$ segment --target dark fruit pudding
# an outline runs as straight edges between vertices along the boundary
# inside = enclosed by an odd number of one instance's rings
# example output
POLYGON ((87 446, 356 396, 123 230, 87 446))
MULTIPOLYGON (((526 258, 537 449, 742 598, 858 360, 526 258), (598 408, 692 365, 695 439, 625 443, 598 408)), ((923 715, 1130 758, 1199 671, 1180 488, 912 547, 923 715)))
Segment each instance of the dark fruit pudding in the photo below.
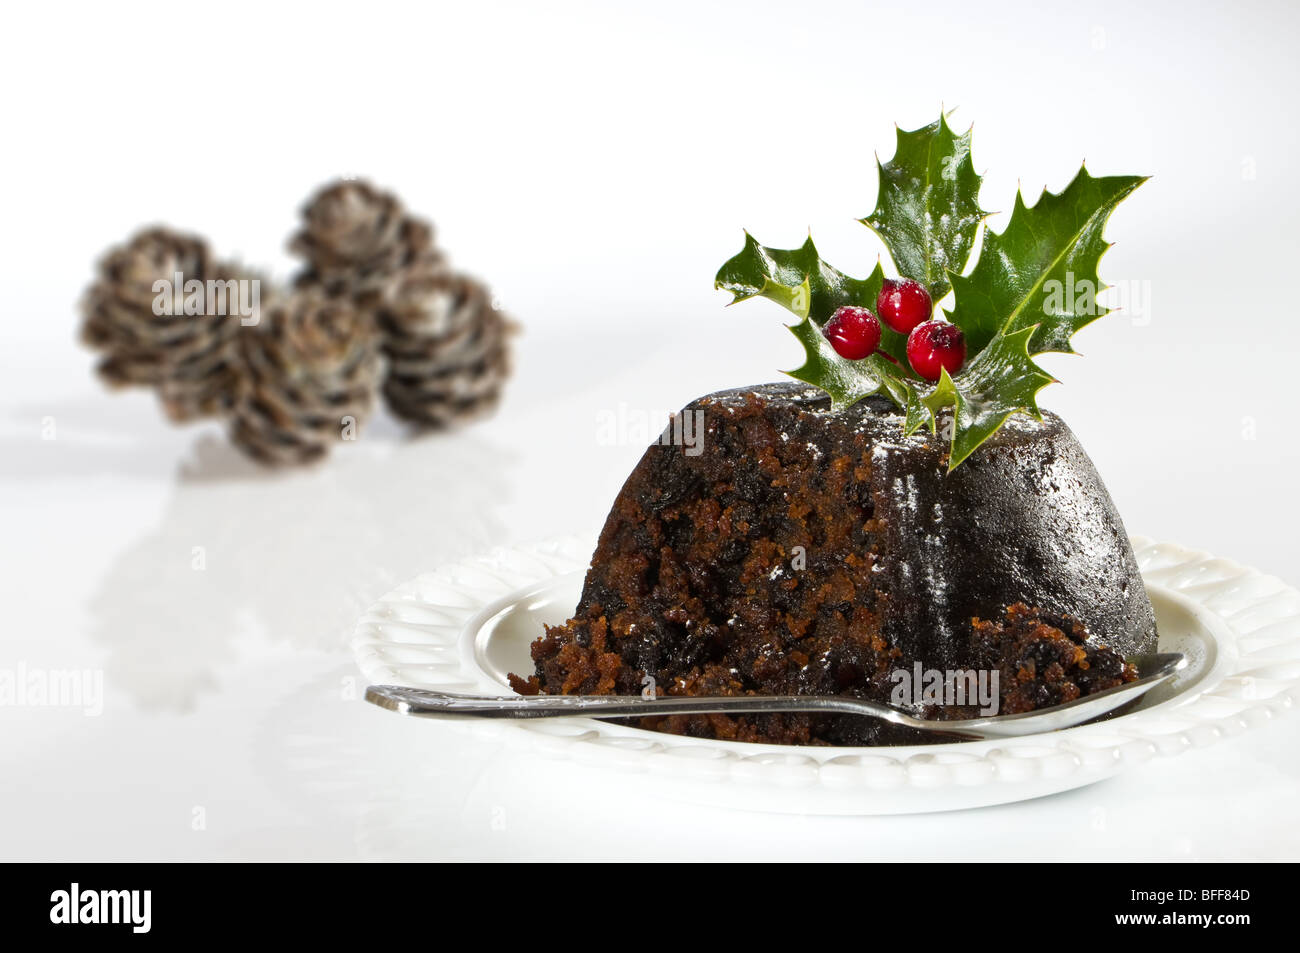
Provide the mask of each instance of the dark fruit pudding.
MULTIPOLYGON (((846 694, 890 703, 900 670, 997 671, 999 714, 1055 705, 1136 677, 1126 659, 1156 650, 1156 624, 1122 522, 1090 460, 1060 418, 1014 416, 959 467, 949 473, 947 441, 924 430, 904 438, 902 414, 887 400, 872 396, 834 414, 820 389, 791 381, 722 392, 693 401, 682 413, 703 412, 703 451, 665 444, 651 445, 624 485, 603 528, 574 617, 533 643, 534 673, 511 680, 520 693, 641 694, 648 684, 660 695, 846 694)), ((851 715, 775 715, 645 717, 641 726, 697 736, 770 743, 864 745, 921 741, 919 735, 851 715)), ((970 707, 914 705, 935 718, 968 717, 970 707)))

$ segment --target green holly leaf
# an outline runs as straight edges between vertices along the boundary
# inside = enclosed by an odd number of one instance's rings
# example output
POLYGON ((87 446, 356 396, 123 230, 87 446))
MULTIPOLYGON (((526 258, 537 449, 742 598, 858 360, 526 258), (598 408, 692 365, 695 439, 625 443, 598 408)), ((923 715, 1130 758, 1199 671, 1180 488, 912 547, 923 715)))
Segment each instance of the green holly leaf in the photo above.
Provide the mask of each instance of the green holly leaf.
POLYGON ((894 157, 886 163, 877 162, 880 177, 876 210, 861 221, 873 229, 887 247, 901 275, 924 284, 936 303, 950 288, 949 272, 957 274, 964 269, 985 213, 977 202, 982 177, 976 174, 971 157, 971 129, 957 136, 942 116, 935 122, 910 132, 898 129, 894 157))
POLYGON ((718 271, 715 284, 732 292, 733 302, 760 296, 776 301, 800 319, 791 329, 804 348, 805 362, 789 375, 828 391, 836 410, 876 393, 887 395, 904 413, 904 432, 911 435, 922 427, 951 429, 950 470, 958 467, 1015 412, 1041 418, 1036 393, 1053 380, 1031 358, 1046 351, 1071 352, 1072 334, 1105 313, 1098 305, 1098 263, 1108 246, 1101 233, 1116 205, 1146 179, 1136 176, 1093 178, 1084 168, 1060 194, 1044 193, 1036 205, 1028 208, 1019 194, 1005 231, 985 234, 980 258, 968 276, 961 276, 984 214, 976 204, 980 182, 970 162, 970 131, 957 137, 943 119, 913 132, 899 131, 895 157, 880 167, 880 196, 875 213, 864 221, 884 240, 902 275, 924 283, 936 301, 951 288, 957 300, 949 317, 965 334, 968 361, 954 376, 944 371, 936 384, 927 384, 910 371, 905 338, 885 326, 879 351, 861 361, 840 358, 822 332, 829 317, 842 305, 873 307, 884 279, 880 265, 865 279, 853 279, 822 261, 810 237, 798 250, 763 247, 747 233, 744 248, 718 271))
POLYGON ((1032 361, 1028 349, 1036 328, 1032 326, 1007 334, 1000 334, 953 378, 944 370, 935 388, 920 398, 933 423, 944 408, 953 407, 951 420, 952 436, 949 461, 949 472, 966 460, 981 444, 995 433, 1012 414, 1020 412, 1042 419, 1036 400, 1037 392, 1055 380, 1032 361))
MULTIPOLYGON (((763 246, 746 231, 744 248, 720 268, 715 279, 715 287, 732 292, 733 298, 731 304, 754 297, 764 297, 776 302, 800 318, 810 320, 819 331, 839 307, 846 305, 867 307, 873 310, 885 277, 879 263, 866 279, 856 279, 844 274, 822 260, 810 236, 799 249, 780 249, 763 246)), ((881 350, 899 362, 901 376, 911 376, 906 359, 906 337, 883 326, 881 350)))
POLYGON ((1019 193, 1010 219, 1003 233, 986 232, 979 260, 969 276, 954 275, 955 305, 948 317, 963 330, 969 354, 978 354, 998 335, 1037 325, 1028 353, 1073 352, 1070 340, 1074 333, 1107 312, 1096 303, 1102 289, 1097 272, 1099 260, 1109 246, 1102 236, 1104 225, 1118 203, 1146 180, 1140 176, 1092 177, 1084 167, 1059 195, 1045 191, 1034 206, 1028 207, 1019 193))

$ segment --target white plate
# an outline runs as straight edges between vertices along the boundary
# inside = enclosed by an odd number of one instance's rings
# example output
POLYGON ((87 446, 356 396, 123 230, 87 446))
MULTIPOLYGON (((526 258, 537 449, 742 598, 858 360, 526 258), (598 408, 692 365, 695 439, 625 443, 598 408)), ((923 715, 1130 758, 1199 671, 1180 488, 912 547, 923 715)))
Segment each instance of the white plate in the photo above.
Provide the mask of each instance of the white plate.
MULTIPOLYGON (((914 813, 975 807, 1027 799, 1091 784, 1150 759, 1205 746, 1293 708, 1300 699, 1300 594, 1273 576, 1179 546, 1134 537, 1133 545, 1158 619, 1161 651, 1184 652, 1191 663, 1174 681, 1147 694, 1135 710, 1107 722, 1022 738, 932 746, 831 748, 766 745, 687 738, 588 719, 474 722, 469 730, 527 744, 550 754, 655 777, 664 797, 745 809, 796 813, 865 814, 914 813)), ((561 623, 572 614, 593 544, 576 536, 541 543, 508 547, 423 574, 389 593, 362 616, 352 645, 367 681, 462 692, 500 693, 508 672, 532 673, 528 647, 545 625, 561 623)), ((464 722, 429 723, 429 731, 466 730, 464 722)))

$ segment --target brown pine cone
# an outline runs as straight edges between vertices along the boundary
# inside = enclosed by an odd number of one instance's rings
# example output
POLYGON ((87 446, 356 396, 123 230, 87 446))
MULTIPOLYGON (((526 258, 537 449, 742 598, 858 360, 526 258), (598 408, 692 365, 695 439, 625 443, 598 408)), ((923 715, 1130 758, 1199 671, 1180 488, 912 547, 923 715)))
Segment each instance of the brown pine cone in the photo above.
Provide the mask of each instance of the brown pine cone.
POLYGON ((433 243, 433 228, 427 223, 408 214, 394 196, 357 180, 328 185, 304 209, 305 224, 290 246, 309 263, 295 284, 300 288, 316 288, 328 295, 349 300, 358 310, 375 312, 388 365, 382 391, 393 414, 424 428, 436 429, 486 413, 496 405, 509 368, 507 337, 513 326, 492 304, 490 292, 480 283, 448 270, 433 243))
POLYGON ((319 288, 299 291, 270 307, 257 327, 248 329, 240 338, 244 372, 234 409, 230 439, 251 457, 270 464, 301 464, 324 457, 337 441, 355 439, 359 426, 373 406, 381 364, 372 317, 344 300, 326 296, 319 288))
POLYGON ((467 276, 446 269, 429 268, 409 270, 392 284, 379 311, 379 324, 388 367, 383 392, 390 410, 398 417, 425 428, 439 429, 480 416, 495 408, 510 370, 508 339, 516 327, 493 304, 491 293, 483 284, 467 276))
POLYGON ((309 267, 297 278, 297 287, 317 285, 333 295, 349 296, 362 305, 373 305, 387 284, 399 273, 416 265, 438 262, 442 256, 434 246, 433 228, 426 222, 408 216, 398 198, 363 181, 340 181, 320 190, 303 209, 304 226, 291 241, 290 250, 305 257, 309 267))
POLYGON ((204 240, 156 226, 138 233, 124 245, 110 250, 99 265, 99 274, 83 299, 82 340, 103 355, 96 370, 110 386, 158 386, 168 416, 180 421, 221 413, 231 404, 237 371, 234 344, 242 326, 237 307, 214 308, 206 293, 209 281, 218 281, 234 291, 238 286, 223 284, 244 277, 234 269, 214 261, 204 240), (204 282, 203 313, 185 314, 185 286, 174 287, 178 273, 185 284, 193 280, 204 282), (153 286, 161 279, 173 284, 170 301, 153 286), (168 308, 174 313, 155 314, 155 307, 168 308))

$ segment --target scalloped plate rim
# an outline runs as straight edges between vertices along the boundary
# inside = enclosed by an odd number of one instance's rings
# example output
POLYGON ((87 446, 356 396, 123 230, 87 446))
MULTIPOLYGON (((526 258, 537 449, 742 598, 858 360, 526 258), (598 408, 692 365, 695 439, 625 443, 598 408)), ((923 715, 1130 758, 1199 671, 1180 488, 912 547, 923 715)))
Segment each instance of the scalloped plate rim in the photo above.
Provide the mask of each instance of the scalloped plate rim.
MULTIPOLYGON (((689 738, 588 719, 541 722, 452 723, 458 728, 543 749, 546 754, 656 775, 667 798, 768 811, 855 814, 912 813, 1006 803, 1071 789, 1110 777, 1137 762, 1201 747, 1295 706, 1300 696, 1300 675, 1282 679, 1271 695, 1255 699, 1239 673, 1300 660, 1300 594, 1280 579, 1203 551, 1137 536, 1131 538, 1146 585, 1192 614, 1211 634, 1218 656, 1188 689, 1153 706, 1101 723, 1015 739, 928 746, 836 747, 788 746, 689 738), (1289 621, 1296 633, 1250 653, 1240 643, 1252 632, 1289 621), (1287 608, 1242 632, 1230 620, 1277 599, 1289 600, 1287 608), (1178 586, 1159 581, 1212 562, 1216 574, 1206 582, 1194 571, 1178 586), (1247 579, 1269 591, 1265 596, 1233 593, 1247 579), (1290 643, 1293 657, 1255 655, 1290 643), (1226 617, 1206 603, 1236 605, 1226 617)), ((484 555, 449 563, 402 583, 375 603, 360 619, 351 645, 358 664, 369 680, 457 690, 501 688, 482 660, 494 622, 510 608, 545 591, 556 577, 586 570, 592 537, 567 535, 537 542, 498 547, 484 555), (400 612, 429 608, 460 622, 423 623, 395 620, 407 627, 428 626, 431 642, 413 643, 377 635, 400 612), (469 598, 454 607, 430 601, 421 592, 448 587, 469 598), (388 662, 380 652, 397 647, 416 656, 428 651, 429 662, 388 662), (470 572, 476 576, 472 594, 455 581, 470 572), (422 667, 422 678, 401 677, 403 666, 422 667), (445 657, 431 661, 435 648, 456 658, 454 672, 445 657)))

